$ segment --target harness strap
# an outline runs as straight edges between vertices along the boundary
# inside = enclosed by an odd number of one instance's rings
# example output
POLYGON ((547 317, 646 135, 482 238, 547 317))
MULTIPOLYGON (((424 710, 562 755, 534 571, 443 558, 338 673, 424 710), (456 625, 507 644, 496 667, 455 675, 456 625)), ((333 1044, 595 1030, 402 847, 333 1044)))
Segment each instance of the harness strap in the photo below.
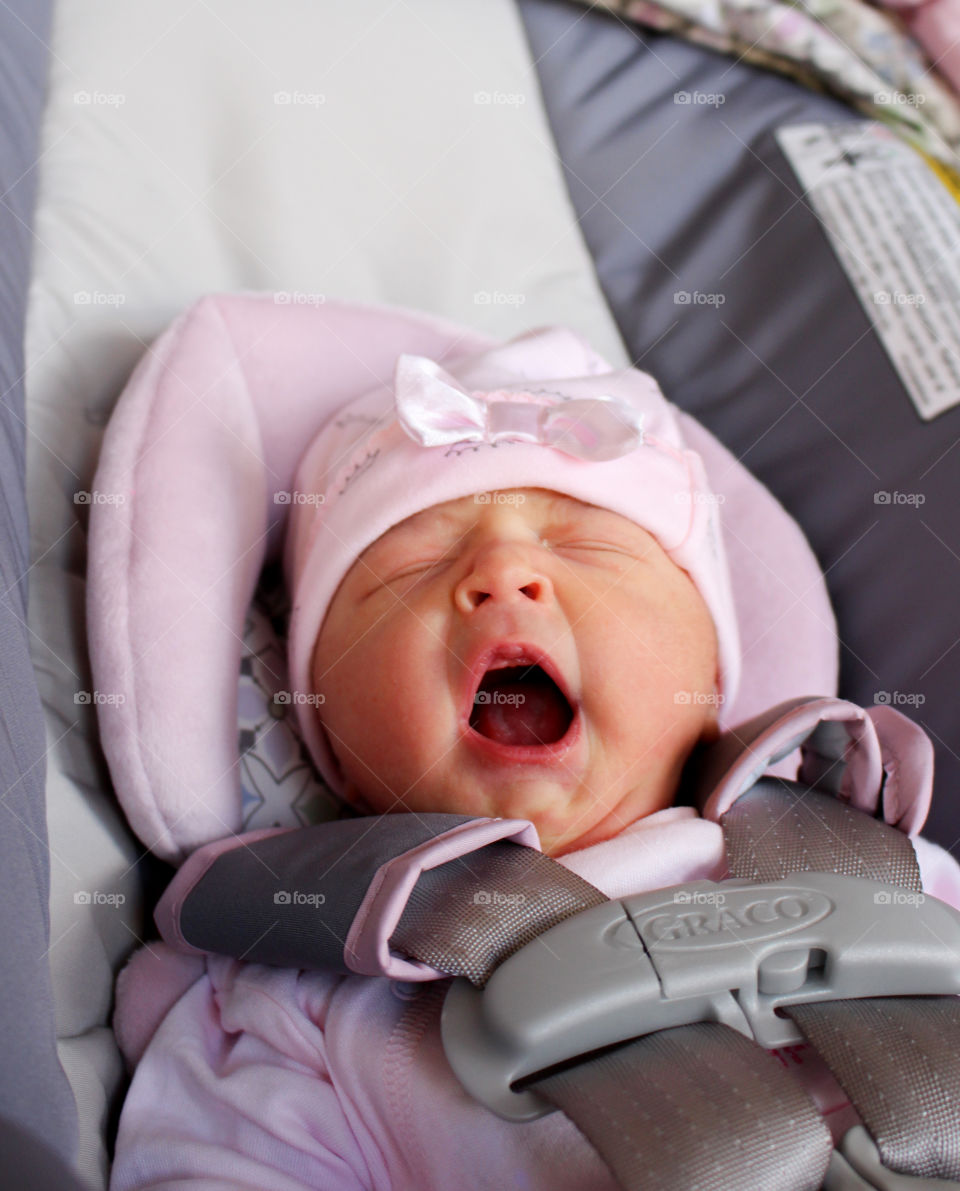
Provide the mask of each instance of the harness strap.
POLYGON ((909 837, 900 830, 851 807, 839 799, 793 782, 763 777, 721 816, 728 867, 732 877, 760 881, 776 880, 798 872, 832 872, 897 885, 918 893, 922 888, 919 866, 909 837))
MULTIPOLYGON (((934 996, 842 1000, 795 1005, 785 1010, 831 1069, 875 1140, 883 1165, 893 1171, 929 1178, 960 1180, 960 1000, 934 996)), ((720 818, 732 877, 767 881, 806 871, 835 871, 901 886, 922 899, 920 875, 914 850, 906 834, 851 808, 837 799, 792 783, 763 779, 720 818)), ((884 904, 878 904, 876 919, 863 925, 882 939, 884 904)))
MULTIPOLYGON (((775 1059, 737 1031, 713 1022, 653 1033, 531 1081, 530 1087, 565 1113, 589 1139, 627 1191, 742 1191, 747 1185, 778 1191, 814 1191, 821 1186, 832 1152, 832 1136, 805 1092, 775 1059)), ((509 842, 499 842, 421 874, 391 940, 392 947, 449 974, 464 975, 480 988, 507 957, 563 919, 609 899, 589 883, 545 855, 509 842)))
MULTIPOLYGON (((657 953, 660 935, 636 922, 618 934, 636 898, 614 903, 574 873, 539 853, 528 822, 413 813, 329 823, 290 832, 265 832, 204 847, 181 868, 156 910, 163 935, 184 951, 212 951, 261 962, 418 980, 459 973, 480 988, 503 965, 488 993, 509 988, 509 1004, 498 1002, 506 1057, 474 1048, 459 1077, 487 1094, 508 1119, 532 1119, 552 1097, 585 1132, 628 1188, 817 1187, 830 1137, 799 1085, 762 1048, 731 1029, 758 1029, 735 989, 757 990, 758 970, 742 985, 723 984, 725 954, 714 973, 709 955, 657 953), (552 965, 524 964, 520 949, 535 959, 549 928, 575 941, 555 1006, 602 988, 587 1033, 595 1049, 632 1034, 634 1005, 660 1021, 659 1032, 552 1067, 559 1056, 528 1067, 529 1097, 509 1075, 519 995, 539 1008, 552 965), (769 1173, 754 1154, 777 1153, 777 1172, 769 1173), (594 924, 607 924, 594 949, 583 940, 594 924), (629 1141, 639 1118, 652 1123, 640 1140, 629 1141), (584 927, 563 921, 582 912, 584 927), (515 989, 512 974, 530 972, 515 989)), ((705 769, 703 816, 723 824, 730 871, 741 882, 820 870, 878 881, 880 897, 921 897, 918 867, 906 832, 919 830, 930 795, 932 746, 921 730, 889 707, 862 710, 837 699, 794 700, 732 734, 705 769), (802 786, 758 776, 799 745, 802 786), (870 817, 881 812, 897 831, 870 817)), ((901 999, 797 1004, 793 996, 783 1006, 822 1054, 870 1129, 852 1128, 829 1159, 828 1191, 916 1191, 953 1186, 912 1172, 938 1171, 957 1179, 960 1122, 951 1106, 960 1099, 960 1029, 954 997, 901 999)), ((820 876, 821 899, 847 914, 847 945, 862 963, 864 937, 878 941, 867 971, 913 972, 897 948, 883 961, 884 925, 896 921, 899 938, 909 937, 909 905, 888 918, 861 909, 852 888, 842 897, 820 876)), ((918 978, 884 982, 907 993, 954 987, 942 940, 957 924, 931 905, 917 916, 918 978)), ((524 1044, 553 1029, 542 1055, 574 1055, 562 1042, 570 1033, 562 1013, 549 1026, 527 1011, 524 1044)), ((798 973, 781 963, 761 974, 773 994, 798 973)), ((710 893, 716 883, 696 882, 680 891, 685 899, 710 893)), ((738 919, 731 914, 720 929, 736 936, 738 919)), ((470 984, 460 982, 461 1025, 470 984)), ((872 990, 840 980, 845 994, 872 990)), ((748 937, 735 949, 751 958, 748 937)))
POLYGON ((504 840, 420 874, 391 938, 392 947, 449 975, 464 976, 480 989, 504 960, 555 924, 590 907, 610 900, 582 877, 538 851, 504 840))
MULTIPOLYGON (((659 1031, 529 1081, 528 1086, 563 1111, 592 1142, 624 1187, 674 1191, 678 1187, 725 1191, 750 1185, 796 1191, 820 1188, 830 1162, 832 1139, 818 1112, 794 1079, 758 1046, 724 1025, 707 1023, 659 1031)), ((960 1179, 960 1048, 943 1042, 960 1037, 960 1007, 955 997, 921 997, 809 1003, 786 1010, 837 1077, 863 1119, 887 1169, 930 1178, 960 1179)), ((607 899, 589 883, 543 855, 509 842, 500 842, 422 874, 391 942, 418 960, 482 986, 506 958, 559 921, 607 899)), ((836 872, 899 886, 922 898, 919 869, 909 837, 836 798, 794 783, 766 778, 744 793, 721 818, 731 877, 765 882, 808 871, 836 872)), ((882 905, 865 929, 883 931, 882 905)))
POLYGON ((564 1112, 592 1142, 624 1188, 651 1191, 741 1191, 759 1187, 767 1191, 818 1191, 826 1171, 832 1148, 831 1136, 814 1104, 790 1074, 756 1044, 728 1026, 702 1023, 657 1031, 529 1085, 564 1112))
POLYGON ((960 1001, 956 997, 935 997, 855 999, 793 1006, 787 1012, 828 1065, 858 1111, 875 1143, 884 1167, 902 1174, 937 1179, 960 1180, 960 1061, 957 1051, 960 1040, 960 1001))

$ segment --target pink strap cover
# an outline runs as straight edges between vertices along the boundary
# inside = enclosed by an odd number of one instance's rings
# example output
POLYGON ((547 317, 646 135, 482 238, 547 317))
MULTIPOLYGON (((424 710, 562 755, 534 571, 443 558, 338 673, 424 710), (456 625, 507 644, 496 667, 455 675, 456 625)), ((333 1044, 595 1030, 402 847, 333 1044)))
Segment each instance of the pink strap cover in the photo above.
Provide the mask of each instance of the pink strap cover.
POLYGON ((832 793, 857 808, 873 815, 882 799, 883 819, 912 836, 918 834, 929 812, 932 793, 934 753, 932 742, 920 726, 891 707, 881 705, 866 709, 834 697, 790 700, 742 725, 715 744, 701 775, 701 788, 707 791, 701 814, 715 822, 779 760, 799 747, 802 758, 797 780, 832 793))
MULTIPOLYGON (((423 872, 504 839, 540 851, 539 837, 534 826, 526 820, 494 818, 475 818, 439 834, 381 864, 371 876, 366 893, 357 910, 344 943, 344 964, 358 974, 387 976, 408 981, 423 981, 439 978, 445 974, 425 964, 408 960, 391 952, 388 943, 402 915, 411 891, 423 872)), ((188 898, 215 861, 225 853, 294 829, 264 829, 215 841, 200 848, 181 866, 159 901, 153 914, 163 941, 182 955, 202 956, 206 953, 188 942, 181 931, 181 913, 188 898)))

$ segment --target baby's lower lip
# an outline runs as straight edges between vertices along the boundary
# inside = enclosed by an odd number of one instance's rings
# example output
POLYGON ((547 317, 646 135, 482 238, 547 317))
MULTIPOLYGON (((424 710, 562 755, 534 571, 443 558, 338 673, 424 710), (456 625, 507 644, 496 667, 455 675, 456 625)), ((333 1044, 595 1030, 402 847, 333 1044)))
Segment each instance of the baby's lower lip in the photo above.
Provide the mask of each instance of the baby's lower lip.
POLYGON ((577 708, 564 736, 553 743, 535 746, 507 745, 491 739, 478 732, 467 724, 462 737, 470 747, 485 759, 507 765, 529 765, 556 766, 562 763, 569 764, 571 759, 568 755, 582 740, 581 710, 577 708))

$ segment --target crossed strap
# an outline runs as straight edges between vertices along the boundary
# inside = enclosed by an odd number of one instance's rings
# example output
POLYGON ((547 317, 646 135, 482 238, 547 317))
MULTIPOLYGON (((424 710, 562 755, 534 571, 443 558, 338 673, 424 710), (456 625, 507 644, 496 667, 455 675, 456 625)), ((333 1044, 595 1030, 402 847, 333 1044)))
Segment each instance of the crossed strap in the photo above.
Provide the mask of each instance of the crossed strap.
MULTIPOLYGON (((660 1191, 816 1191, 928 1191, 960 1185, 960 1020, 957 996, 873 996, 868 985, 828 980, 814 996, 803 972, 781 1011, 827 1063, 864 1122, 847 1132, 836 1151, 818 1110, 789 1072, 745 1033, 756 1025, 728 990, 701 1014, 660 1017, 656 1025, 637 1023, 635 989, 644 978, 655 1010, 690 1004, 689 988, 667 992, 668 954, 637 918, 636 898, 612 901, 569 869, 538 852, 530 824, 452 815, 398 815, 331 822, 291 832, 267 831, 210 845, 191 856, 165 893, 155 913, 165 940, 180 950, 226 954, 254 962, 409 979, 454 975, 443 1017, 457 1019, 450 994, 467 991, 474 998, 508 987, 500 1012, 514 1029, 519 999, 537 1012, 552 993, 550 964, 533 965, 539 976, 504 986, 504 978, 524 957, 548 955, 558 978, 557 932, 572 929, 576 944, 564 969, 590 998, 620 961, 622 1004, 600 998, 590 1010, 620 1012, 615 1031, 603 1026, 581 1050, 566 1046, 583 1013, 560 1015, 560 1047, 527 1051, 529 1075, 508 1076, 495 1110, 520 1121, 519 1100, 560 1107, 594 1145, 623 1187, 660 1191), (581 926, 592 914, 623 935, 593 951, 595 966, 583 962, 581 926), (290 888, 310 891, 307 907, 290 903, 290 888), (826 1000, 831 987, 857 999, 826 1000)), ((867 948, 869 980, 882 971, 886 990, 960 989, 952 957, 960 942, 957 914, 934 899, 916 918, 900 915, 898 941, 885 948, 885 929, 898 917, 870 901, 896 895, 922 902, 920 874, 909 836, 924 822, 932 781, 932 746, 921 729, 890 708, 860 709, 839 699, 797 699, 771 709, 712 746, 697 777, 705 817, 720 823, 724 834, 731 905, 757 882, 769 884, 800 873, 842 874, 805 882, 832 894, 836 913, 846 910, 844 942, 823 957, 824 966, 867 948), (800 745, 799 782, 759 776, 800 745), (934 956, 935 978, 921 983, 913 973, 934 956)), ((797 954, 814 970, 813 953, 778 948, 763 978, 789 982, 797 954)), ((482 1045, 454 1070, 466 1085, 490 1057, 482 1045)), ((710 955, 696 951, 687 973, 716 975, 710 955)), ((755 950, 733 920, 731 939, 752 963, 755 950)))
MULTIPOLYGON (((658 1031, 587 1057, 523 1084, 565 1112, 595 1146, 624 1188, 660 1191, 740 1191, 748 1187, 787 1191, 814 1191, 822 1186, 868 1187, 867 1182, 837 1182, 849 1170, 812 1100, 772 1055, 728 1025, 706 1022, 658 1031)), ((868 1128, 852 1140, 889 1170, 936 1179, 960 1180, 960 1011, 956 997, 889 997, 800 1004, 785 1010, 833 1072, 868 1128)), ((504 841, 421 874, 390 944, 417 959, 483 987, 499 965, 549 927, 607 899, 597 888, 542 854, 504 841)), ((921 875, 907 835, 831 796, 796 783, 763 778, 720 818, 731 877, 765 882, 808 871, 839 872, 919 892, 921 875)), ((863 930, 883 931, 882 913, 863 930)))

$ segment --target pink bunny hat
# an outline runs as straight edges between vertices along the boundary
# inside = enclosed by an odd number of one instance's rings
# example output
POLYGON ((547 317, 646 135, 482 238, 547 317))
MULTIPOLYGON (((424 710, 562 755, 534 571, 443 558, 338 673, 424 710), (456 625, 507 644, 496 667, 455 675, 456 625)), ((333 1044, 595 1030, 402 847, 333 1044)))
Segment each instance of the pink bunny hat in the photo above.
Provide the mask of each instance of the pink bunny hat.
MULTIPOLYGON (((473 492, 521 485, 550 487, 642 520, 689 569, 713 612, 723 651, 721 730, 733 727, 792 697, 836 693, 836 628, 820 567, 798 526, 767 490, 699 422, 665 402, 651 379, 633 370, 614 372, 575 331, 544 327, 503 343, 428 313, 390 306, 330 301, 314 306, 284 304, 269 293, 241 292, 200 297, 154 340, 131 375, 107 425, 88 504, 87 622, 92 684, 100 738, 118 796, 131 825, 147 848, 176 864, 200 845, 241 830, 243 818, 238 737, 238 684, 245 621, 263 566, 284 556, 294 608, 287 646, 297 690, 309 690, 309 655, 334 588, 364 545, 416 509, 473 492), (405 355, 433 362, 401 365, 398 409, 398 362, 405 355)), ((312 756, 326 773, 328 761, 319 723, 297 707, 312 756)))
POLYGON ((291 687, 302 735, 328 786, 342 794, 338 769, 311 694, 311 658, 324 616, 343 577, 366 547, 397 523, 432 505, 469 495, 521 487, 543 487, 613 511, 638 523, 655 537, 674 562, 692 577, 713 617, 719 645, 721 700, 734 700, 741 670, 737 617, 721 535, 718 497, 711 492, 701 457, 684 444, 675 413, 652 377, 636 369, 614 371, 586 345, 582 345, 586 375, 555 375, 556 343, 562 332, 546 330, 520 335, 507 348, 470 355, 445 369, 428 357, 400 354, 392 384, 376 388, 344 406, 323 428, 306 452, 295 476, 285 562, 293 600, 288 642, 291 687))

